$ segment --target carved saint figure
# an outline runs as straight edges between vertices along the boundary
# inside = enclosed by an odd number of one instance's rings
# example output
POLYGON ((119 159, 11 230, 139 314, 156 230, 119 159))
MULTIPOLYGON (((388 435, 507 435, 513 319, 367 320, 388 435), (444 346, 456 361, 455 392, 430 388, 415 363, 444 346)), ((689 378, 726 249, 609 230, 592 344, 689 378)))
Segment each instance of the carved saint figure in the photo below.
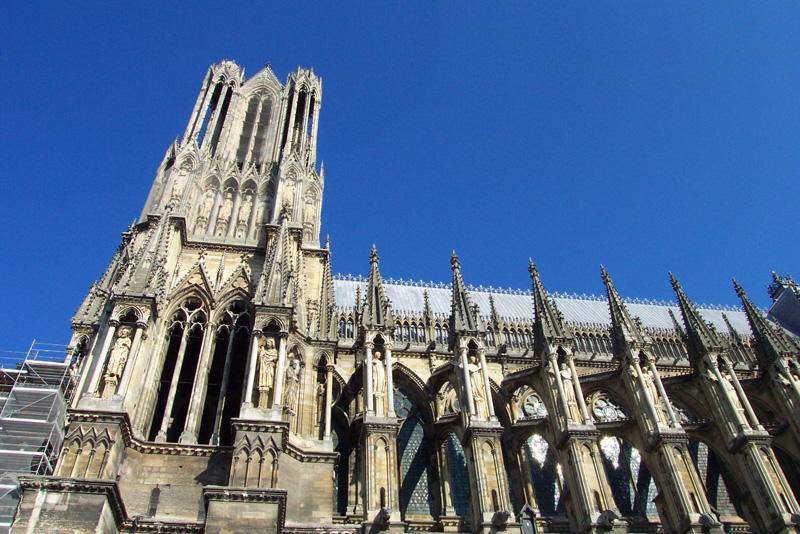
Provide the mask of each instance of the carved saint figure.
POLYGON ((730 376, 727 370, 722 372, 722 384, 731 400, 732 400, 733 406, 740 420, 743 424, 747 423, 743 406, 740 398, 734 386, 731 382, 730 376))
POLYGON ((470 379, 470 384, 472 391, 473 400, 475 405, 476 416, 482 418, 487 418, 487 402, 485 392, 485 387, 480 365, 478 365, 476 356, 470 356, 468 367, 470 379))
POLYGON ((217 222, 215 235, 219 237, 224 236, 227 231, 229 220, 231 216, 233 205, 233 193, 229 191, 225 193, 224 199, 217 215, 217 222))
POLYGON ((299 389, 300 371, 300 361, 296 358, 290 358, 285 374, 285 387, 283 399, 283 403, 290 411, 295 412, 297 395, 299 389))
POLYGON ((657 387, 655 383, 655 377, 651 370, 649 369, 641 374, 648 394, 651 398, 656 409, 656 412, 660 422, 666 423, 668 419, 664 404, 657 387))
POLYGON ((386 375, 380 352, 375 352, 372 361, 372 389, 374 400, 374 408, 376 415, 382 416, 386 416, 386 375))
POLYGON ((258 381, 259 398, 258 407, 268 407, 268 395, 274 384, 275 363, 278 356, 274 338, 267 338, 264 345, 259 348, 258 355, 259 368, 258 381))
POLYGON ((199 210, 195 227, 195 233, 199 234, 205 232, 207 228, 207 225, 213 205, 215 196, 215 192, 209 188, 205 193, 199 210))
POLYGON ((185 169, 181 169, 174 180, 172 189, 171 194, 171 199, 179 199, 182 197, 186 187, 187 181, 187 172, 185 169))
POLYGON ((121 375, 128 357, 131 346, 130 332, 130 328, 124 327, 120 330, 111 353, 107 367, 106 374, 106 378, 119 378, 121 375))
POLYGON ((569 411, 569 417, 580 424, 583 420, 577 401, 576 395, 571 372, 565 363, 561 363, 559 373, 561 377, 563 385, 564 393, 569 411))
POLYGON ((245 197, 238 214, 238 221, 236 229, 236 238, 242 238, 246 237, 248 226, 249 218, 253 205, 253 195, 248 193, 245 197))

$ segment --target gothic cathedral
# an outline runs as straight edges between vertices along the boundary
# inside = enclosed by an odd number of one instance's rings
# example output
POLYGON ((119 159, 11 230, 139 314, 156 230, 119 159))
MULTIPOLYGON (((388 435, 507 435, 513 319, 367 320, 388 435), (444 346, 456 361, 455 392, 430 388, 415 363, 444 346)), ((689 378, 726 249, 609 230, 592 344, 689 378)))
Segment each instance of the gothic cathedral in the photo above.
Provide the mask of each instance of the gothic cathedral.
MULTIPOLYGON (((74 318, 70 350, 74 383, 63 444, 53 476, 21 476, 22 501, 11 532, 184 533, 319 533, 436 532, 796 533, 800 525, 800 342, 791 328, 763 315, 734 281, 742 308, 697 307, 672 277, 677 303, 622 300, 604 268, 600 273, 608 294, 604 298, 548 294, 536 265, 529 264, 530 290, 503 290, 466 285, 457 255, 450 257, 451 282, 431 285, 382 277, 376 248, 370 251, 368 277, 333 275, 328 242, 320 243, 320 216, 325 177, 315 158, 322 83, 312 70, 297 69, 282 84, 268 67, 249 79, 233 61, 210 66, 183 137, 169 146, 138 221, 127 230, 105 274, 93 285, 74 318)), ((776 277, 772 288, 796 304, 800 291, 793 281, 776 277)))

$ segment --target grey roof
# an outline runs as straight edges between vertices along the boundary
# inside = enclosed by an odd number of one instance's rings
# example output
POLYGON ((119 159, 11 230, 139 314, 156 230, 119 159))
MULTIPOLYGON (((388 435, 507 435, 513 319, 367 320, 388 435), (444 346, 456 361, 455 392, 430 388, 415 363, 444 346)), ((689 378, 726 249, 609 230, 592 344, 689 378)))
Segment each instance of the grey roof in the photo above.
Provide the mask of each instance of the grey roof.
MULTIPOLYGON (((392 304, 392 311, 411 314, 421 314, 424 309, 424 292, 427 291, 431 308, 435 315, 449 316, 451 304, 451 291, 448 285, 417 282, 396 281, 384 280, 385 291, 392 304)), ((485 317, 490 313, 489 296, 493 297, 498 314, 505 320, 533 322, 534 317, 531 291, 469 287, 471 301, 479 306, 481 315, 485 317)), ((569 323, 585 323, 607 326, 611 324, 607 299, 590 296, 564 295, 550 294, 569 323)), ((682 321, 680 310, 675 303, 643 301, 638 299, 625 301, 632 316, 639 317, 644 327, 673 330, 674 325, 669 313, 670 308, 678 321, 682 321)), ((704 319, 712 324, 721 334, 728 334, 728 329, 723 318, 724 313, 736 331, 744 336, 752 336, 745 313, 740 309, 732 307, 718 307, 711 309, 700 306, 700 312, 704 319)), ((365 278, 339 275, 334 280, 335 299, 338 309, 351 309, 355 306, 356 288, 360 287, 364 296, 365 278)))

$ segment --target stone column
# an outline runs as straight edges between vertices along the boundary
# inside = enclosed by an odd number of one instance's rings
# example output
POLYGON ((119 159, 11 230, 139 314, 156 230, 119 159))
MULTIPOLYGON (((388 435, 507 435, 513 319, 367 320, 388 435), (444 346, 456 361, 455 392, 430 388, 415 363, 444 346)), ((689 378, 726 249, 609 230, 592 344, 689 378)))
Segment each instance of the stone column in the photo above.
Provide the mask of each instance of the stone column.
POLYGON ((285 376, 286 344, 286 340, 289 334, 285 332, 280 332, 278 340, 278 360, 276 366, 276 370, 274 379, 275 381, 273 389, 273 409, 280 409, 282 406, 282 399, 285 376))
POLYGON ((228 226, 225 238, 230 238, 234 236, 235 232, 235 228, 238 223, 238 214, 241 204, 241 192, 237 191, 235 195, 233 200, 233 204, 231 214, 228 222, 228 226))
POLYGON ((96 393, 99 387, 99 383, 105 363, 107 359, 109 349, 119 324, 118 320, 110 320, 102 348, 96 359, 96 364, 87 391, 92 394, 96 393))
POLYGON ((124 369, 117 392, 117 394, 123 396, 126 394, 131 375, 138 361, 138 355, 141 345, 143 335, 147 325, 143 322, 137 322, 136 328, 129 356, 124 369))
POLYGON ((731 381, 738 395, 752 426, 758 430, 765 430, 759 422, 746 395, 730 362, 726 358, 722 358, 723 366, 731 377, 731 381))
POLYGON ((467 357, 468 349, 465 345, 464 347, 459 347, 460 361, 462 369, 462 374, 463 388, 467 398, 467 407, 471 416, 476 416, 476 411, 473 394, 471 388, 470 375, 468 365, 469 365, 467 357))
POLYGON ((364 344, 365 348, 365 378, 363 386, 363 390, 366 402, 365 403, 367 414, 374 414, 374 401, 372 387, 372 351, 374 346, 372 342, 367 342, 364 344))
POLYGON ((632 363, 637 374, 636 376, 639 388, 645 399, 646 404, 654 423, 654 427, 651 431, 655 431, 658 427, 659 419, 656 407, 645 382, 642 373, 643 372, 638 358, 632 358, 632 363))
POLYGON ((396 415, 394 408, 393 380, 392 371, 393 362, 392 359, 392 351, 393 345, 390 343, 385 343, 384 347, 386 371, 386 381, 387 391, 386 395, 387 411, 388 417, 395 417, 396 415))
POLYGON ((219 434, 223 407, 224 407, 230 373, 231 361, 234 342, 237 329, 235 322, 236 317, 233 317, 229 335, 228 345, 225 359, 219 399, 217 404, 213 432, 210 441, 211 445, 219 445, 219 434))
POLYGON ((171 381, 161 426, 155 440, 157 442, 166 442, 166 436, 169 425, 172 410, 177 390, 177 386, 182 366, 190 330, 191 324, 188 320, 184 328, 181 339, 174 371, 171 381))
POLYGON ((206 231, 205 234, 207 236, 215 236, 216 221, 219 208, 220 204, 224 196, 224 185, 220 184, 219 190, 211 189, 215 191, 215 197, 211 212, 210 213, 208 218, 206 231))
POLYGON ((724 378, 719 370, 716 361, 710 367, 717 381, 717 388, 722 390, 722 393, 727 402, 732 414, 737 422, 739 427, 749 427, 749 423, 745 420, 741 420, 739 413, 735 406, 735 402, 731 396, 729 390, 724 385, 724 378))
POLYGON ((667 395, 656 366, 654 359, 650 358, 649 363, 650 369, 654 376, 654 381, 658 390, 664 401, 671 423, 671 427, 678 427, 680 424, 675 414, 672 406, 667 395))
POLYGON ((557 360, 558 356, 556 352, 553 352, 548 355, 549 362, 556 384, 558 395, 558 402, 563 412, 565 426, 567 426, 571 416, 569 406, 566 399, 563 382, 562 382, 557 360))
POLYGON ((248 359, 247 368, 248 370, 246 384, 243 401, 243 405, 251 406, 252 404, 253 390, 258 360, 258 351, 260 347, 260 340, 262 336, 262 332, 259 330, 255 330, 251 338, 251 344, 248 359))
POLYGON ((215 344, 216 331, 214 323, 207 323, 202 344, 200 356, 197 366, 196 378, 192 390, 191 397, 183 432, 180 438, 181 443, 197 444, 197 440, 200 423, 205 402, 210 364, 215 344))
POLYGON ((566 357, 567 362, 569 367, 578 404, 584 419, 584 424, 588 424, 591 420, 582 392, 574 360, 573 354, 569 353, 566 357))
POLYGON ((485 357, 486 349, 482 347, 478 349, 479 360, 481 366, 482 378, 484 383, 488 414, 490 418, 495 417, 495 413, 492 398, 492 392, 488 373, 488 369, 485 357))
POLYGON ((324 440, 331 440, 331 422, 332 400, 332 386, 333 388, 332 379, 333 381, 332 372, 332 365, 326 365, 326 382, 325 401, 324 424, 324 440))

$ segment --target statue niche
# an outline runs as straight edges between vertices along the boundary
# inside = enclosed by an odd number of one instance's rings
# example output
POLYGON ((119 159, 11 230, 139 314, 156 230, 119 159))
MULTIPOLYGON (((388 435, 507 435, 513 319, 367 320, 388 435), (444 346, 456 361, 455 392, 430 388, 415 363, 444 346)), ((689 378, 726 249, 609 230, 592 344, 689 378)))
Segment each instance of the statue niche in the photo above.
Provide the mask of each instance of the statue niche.
POLYGON ((269 395, 273 387, 275 378, 275 366, 278 356, 274 338, 269 337, 262 346, 258 349, 258 363, 259 367, 258 374, 258 389, 259 395, 257 407, 262 408, 267 408, 271 406, 269 395))
POLYGON ((208 223, 215 199, 215 190, 211 189, 207 189, 204 194, 198 213, 194 233, 197 234, 204 234, 208 228, 208 223))
POLYGON ((254 198, 253 194, 248 192, 245 196, 244 200, 239 210, 238 216, 238 220, 235 231, 235 238, 243 238, 247 237, 248 225, 251 211, 253 206, 254 198))
POLYGON ((381 352, 375 352, 372 361, 372 389, 374 401, 374 410, 376 415, 383 417, 387 416, 386 395, 386 390, 387 384, 384 363, 381 359, 381 352))
POLYGON ((233 207, 233 192, 229 190, 225 192, 223 201, 218 213, 215 234, 218 237, 224 237, 227 232, 233 207))
POLYGON ((129 355, 132 342, 130 337, 131 329, 128 327, 122 327, 119 331, 118 336, 110 353, 104 377, 104 386, 102 398, 111 398, 115 392, 129 355))

